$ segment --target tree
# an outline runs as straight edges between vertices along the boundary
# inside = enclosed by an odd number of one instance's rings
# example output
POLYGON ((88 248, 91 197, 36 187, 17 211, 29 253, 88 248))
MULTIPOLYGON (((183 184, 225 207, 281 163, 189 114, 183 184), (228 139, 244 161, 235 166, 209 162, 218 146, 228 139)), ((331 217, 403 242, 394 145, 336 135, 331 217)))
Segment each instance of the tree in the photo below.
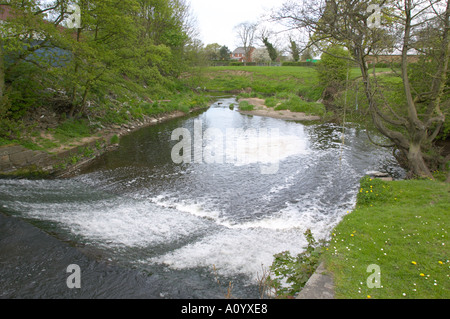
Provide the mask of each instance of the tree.
POLYGON ((343 58, 350 56, 344 48, 340 46, 332 45, 322 54, 321 59, 317 66, 320 84, 324 86, 325 88, 329 87, 342 88, 343 84, 345 84, 347 77, 349 65, 349 62, 343 58))
POLYGON ((206 56, 208 60, 216 60, 220 59, 220 51, 221 47, 219 44, 215 43, 211 44, 206 45, 205 49, 204 49, 206 56))
POLYGON ((244 64, 251 60, 252 45, 254 44, 257 27, 256 23, 247 22, 243 22, 243 23, 238 24, 234 29, 236 33, 239 40, 240 46, 241 44, 244 49, 245 55, 244 64))
POLYGON ((222 46, 219 51, 219 56, 221 60, 229 60, 231 55, 231 52, 227 46, 222 46))
POLYGON ((266 37, 262 39, 262 40, 266 48, 270 58, 272 62, 275 62, 278 57, 278 53, 277 51, 272 44, 273 43, 270 43, 267 37, 266 37))
POLYGON ((384 135, 392 141, 392 145, 406 161, 411 175, 432 178, 429 166, 433 159, 428 153, 445 120, 445 114, 442 108, 446 106, 444 96, 448 89, 447 82, 449 51, 449 22, 450 10, 449 1, 426 0, 417 0, 389 1, 385 0, 373 1, 361 0, 357 1, 330 0, 318 4, 313 1, 304 1, 303 6, 288 2, 274 15, 275 19, 285 21, 293 27, 306 31, 315 45, 325 52, 324 43, 334 43, 344 45, 352 55, 346 59, 358 65, 361 71, 365 94, 369 105, 369 112, 374 126, 384 135), (442 29, 436 30, 435 55, 426 58, 435 62, 435 66, 428 75, 429 79, 429 88, 425 94, 418 94, 412 86, 409 70, 409 55, 416 44, 414 39, 430 19, 438 19, 442 25, 442 29), (401 76, 405 100, 403 108, 394 108, 384 96, 375 73, 370 75, 367 61, 369 55, 377 55, 393 49, 398 44, 401 51, 401 76))
POLYGON ((254 50, 253 57, 254 61, 258 63, 270 63, 271 61, 270 55, 265 47, 261 47, 263 48, 258 48, 254 50))
POLYGON ((293 37, 289 37, 289 50, 291 54, 294 61, 297 62, 300 60, 300 51, 298 47, 296 42, 291 38, 293 37))
POLYGON ((278 56, 278 52, 271 41, 269 41, 269 36, 270 38, 273 34, 274 33, 264 27, 260 30, 259 34, 260 33, 259 37, 261 41, 264 45, 269 55, 271 61, 274 62, 277 60, 278 56))
POLYGON ((151 95, 163 96, 175 88, 175 82, 191 62, 189 43, 193 43, 191 36, 195 35, 195 24, 191 17, 189 7, 185 0, 105 0, 101 1, 83 0, 59 0, 47 1, 43 4, 37 0, 9 0, 0 9, 11 11, 10 19, 1 25, 0 78, 0 99, 11 106, 1 108, 5 112, 19 119, 29 107, 46 107, 51 96, 64 97, 65 111, 71 117, 85 113, 87 105, 92 101, 100 103, 108 94, 145 98, 151 95), (81 24, 73 28, 66 22, 75 7, 80 8, 81 24))

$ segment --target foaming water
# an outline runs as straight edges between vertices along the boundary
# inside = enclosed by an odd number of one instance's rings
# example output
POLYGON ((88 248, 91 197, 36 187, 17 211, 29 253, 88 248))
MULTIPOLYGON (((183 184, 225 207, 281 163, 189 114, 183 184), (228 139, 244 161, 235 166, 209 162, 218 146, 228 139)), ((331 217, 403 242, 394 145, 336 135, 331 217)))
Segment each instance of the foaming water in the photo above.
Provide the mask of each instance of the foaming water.
POLYGON ((262 267, 270 267, 274 254, 288 250, 295 254, 300 252, 307 246, 303 233, 310 228, 316 240, 327 239, 331 230, 354 205, 359 181, 367 170, 385 170, 398 177, 403 173, 387 150, 376 147, 367 141, 363 130, 355 128, 346 129, 346 144, 342 145, 342 128, 332 125, 309 125, 267 118, 246 116, 228 108, 229 103, 236 103, 235 99, 222 99, 222 106, 216 104, 204 113, 141 130, 123 138, 119 150, 104 155, 90 168, 77 177, 67 180, 0 180, 0 210, 9 214, 38 222, 38 226, 66 240, 99 249, 104 258, 126 267, 145 270, 168 291, 161 293, 168 298, 181 297, 176 292, 183 291, 182 297, 207 297, 219 295, 213 267, 218 275, 233 283, 246 297, 257 297, 256 279, 262 267), (207 164, 206 161, 176 164, 172 161, 171 150, 177 142, 171 139, 172 131, 178 128, 186 128, 194 137, 195 126, 200 120, 203 132, 214 129, 222 139, 202 140, 203 152, 209 152, 211 148, 222 149, 224 161, 207 164), (260 165, 275 162, 278 169, 272 174, 261 174, 260 165), (228 129, 240 130, 246 133, 229 137, 228 129), (199 287, 194 293, 185 286, 199 287), (264 132, 277 132, 271 135, 264 132))

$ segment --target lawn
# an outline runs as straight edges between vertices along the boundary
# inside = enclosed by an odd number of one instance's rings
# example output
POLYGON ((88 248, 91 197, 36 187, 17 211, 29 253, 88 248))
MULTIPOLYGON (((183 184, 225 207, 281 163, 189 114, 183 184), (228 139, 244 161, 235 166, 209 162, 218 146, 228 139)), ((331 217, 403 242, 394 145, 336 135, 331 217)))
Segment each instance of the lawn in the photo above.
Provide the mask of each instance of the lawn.
POLYGON ((332 233, 332 238, 325 254, 325 261, 328 269, 335 275, 336 298, 366 298, 389 299, 411 298, 418 299, 435 299, 450 298, 450 244, 447 233, 450 220, 450 185, 441 182, 426 180, 412 180, 385 182, 367 179, 362 181, 358 196, 358 203, 356 209, 348 214, 332 233))
POLYGON ((249 88, 252 88, 252 92, 267 97, 283 92, 296 94, 303 97, 308 100, 313 101, 320 99, 323 89, 318 84, 318 78, 314 67, 257 67, 251 66, 249 67, 210 67, 205 70, 203 74, 203 85, 207 90, 226 91, 237 91, 249 88))

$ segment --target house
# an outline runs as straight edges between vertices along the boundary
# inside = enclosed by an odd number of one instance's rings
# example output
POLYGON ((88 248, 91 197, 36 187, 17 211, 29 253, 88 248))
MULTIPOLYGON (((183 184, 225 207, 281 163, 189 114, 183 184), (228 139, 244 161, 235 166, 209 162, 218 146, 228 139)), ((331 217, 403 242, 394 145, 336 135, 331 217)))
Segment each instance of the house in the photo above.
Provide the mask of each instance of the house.
POLYGON ((244 47, 239 47, 233 51, 230 57, 232 59, 230 60, 235 60, 240 62, 253 62, 253 54, 255 50, 255 48, 254 47, 250 47, 248 48, 249 52, 249 57, 248 61, 246 60, 246 56, 245 52, 246 52, 244 47))

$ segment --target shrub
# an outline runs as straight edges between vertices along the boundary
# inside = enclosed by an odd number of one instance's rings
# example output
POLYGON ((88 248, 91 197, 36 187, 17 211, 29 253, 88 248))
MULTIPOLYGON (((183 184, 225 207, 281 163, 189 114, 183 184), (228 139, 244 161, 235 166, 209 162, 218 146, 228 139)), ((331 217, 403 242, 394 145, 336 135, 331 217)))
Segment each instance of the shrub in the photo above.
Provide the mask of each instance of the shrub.
POLYGON ((111 137, 110 143, 113 144, 118 144, 119 142, 119 137, 116 135, 115 135, 111 137))
POLYGON ((343 47, 339 46, 330 46, 327 51, 331 54, 324 53, 322 54, 320 62, 317 63, 317 69, 320 84, 326 87, 333 86, 341 86, 345 81, 347 77, 347 71, 349 67, 349 62, 344 57, 349 57, 349 53, 343 47))
POLYGON ((254 108, 254 106, 250 104, 246 101, 241 101, 239 104, 239 109, 243 111, 252 111, 254 108))
POLYGON ((299 97, 295 95, 291 95, 290 98, 284 101, 279 105, 275 107, 275 110, 289 110, 293 112, 302 112, 308 114, 323 116, 325 113, 325 108, 323 104, 319 103, 312 102, 308 102, 299 97))
POLYGON ((270 278, 271 285, 276 290, 278 297, 285 297, 292 296, 301 290, 315 271, 318 265, 323 250, 323 246, 316 242, 309 228, 304 234, 307 240, 308 244, 305 251, 293 257, 290 252, 286 251, 275 255, 270 270, 275 276, 274 278, 270 278), (288 285, 287 287, 282 284, 284 280, 288 285))

